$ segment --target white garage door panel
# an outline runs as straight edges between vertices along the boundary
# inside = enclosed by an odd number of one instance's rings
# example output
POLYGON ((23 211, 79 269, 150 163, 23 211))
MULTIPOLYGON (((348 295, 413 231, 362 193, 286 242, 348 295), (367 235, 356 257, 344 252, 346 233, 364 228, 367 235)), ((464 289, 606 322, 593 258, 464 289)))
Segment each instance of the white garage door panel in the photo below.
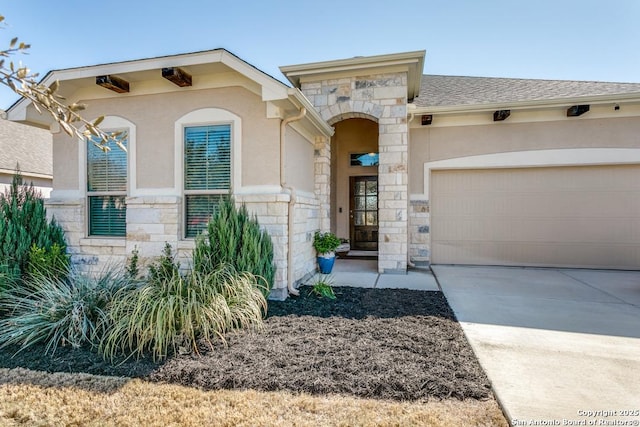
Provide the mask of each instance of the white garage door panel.
POLYGON ((461 264, 561 266, 603 268, 640 268, 640 166, 565 167, 510 169, 432 171, 431 233, 432 263, 461 264))

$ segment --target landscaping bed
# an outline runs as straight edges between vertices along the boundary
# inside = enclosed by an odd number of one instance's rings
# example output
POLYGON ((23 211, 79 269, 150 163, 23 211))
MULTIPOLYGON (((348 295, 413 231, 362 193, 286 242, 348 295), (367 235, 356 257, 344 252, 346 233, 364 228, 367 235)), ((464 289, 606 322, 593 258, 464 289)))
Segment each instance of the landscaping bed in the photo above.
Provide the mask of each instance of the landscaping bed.
POLYGON ((342 394, 379 399, 424 401, 432 399, 492 399, 489 381, 479 365, 442 293, 402 290, 335 287, 336 300, 322 299, 309 294, 310 288, 302 286, 300 296, 282 302, 270 301, 268 316, 262 331, 244 331, 228 335, 226 344, 216 343, 213 350, 202 344, 200 354, 174 355, 162 364, 153 363, 150 359, 118 361, 114 364, 87 350, 59 348, 53 357, 43 356, 41 348, 31 348, 14 356, 15 349, 7 348, 0 352, 0 368, 20 367, 47 372, 83 372, 102 375, 137 377, 158 382, 176 383, 208 390, 225 389, 252 389, 262 391, 284 391, 314 394, 342 394))

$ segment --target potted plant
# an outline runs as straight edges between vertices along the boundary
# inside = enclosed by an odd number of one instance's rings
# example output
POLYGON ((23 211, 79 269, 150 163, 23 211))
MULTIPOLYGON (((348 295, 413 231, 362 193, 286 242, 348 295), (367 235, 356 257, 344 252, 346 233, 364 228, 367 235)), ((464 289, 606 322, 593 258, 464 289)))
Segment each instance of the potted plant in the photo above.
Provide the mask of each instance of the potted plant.
POLYGON ((340 239, 330 232, 323 233, 315 232, 313 245, 317 252, 317 258, 319 269, 322 274, 330 274, 335 261, 335 251, 341 243, 340 239))

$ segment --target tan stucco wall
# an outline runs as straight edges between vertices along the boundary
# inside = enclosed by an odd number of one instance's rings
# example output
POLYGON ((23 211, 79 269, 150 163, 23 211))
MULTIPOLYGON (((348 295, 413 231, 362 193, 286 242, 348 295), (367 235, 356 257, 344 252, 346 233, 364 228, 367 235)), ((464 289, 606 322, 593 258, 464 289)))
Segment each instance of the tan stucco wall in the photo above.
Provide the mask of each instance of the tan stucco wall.
POLYGON ((350 167, 350 153, 378 152, 378 123, 365 119, 348 119, 335 124, 335 133, 332 139, 332 154, 335 158, 334 164, 335 182, 335 190, 334 209, 336 233, 339 237, 349 238, 349 176, 361 176, 378 175, 378 167, 350 167))
POLYGON ((63 133, 53 134, 52 156, 53 158, 53 188, 57 190, 79 190, 79 181, 78 140, 70 137, 63 133))
POLYGON ((424 162, 485 154, 546 149, 589 148, 640 148, 640 117, 626 117, 624 118, 592 119, 568 119, 556 121, 527 123, 494 123, 483 125, 438 127, 428 126, 410 129, 409 189, 411 194, 420 194, 424 192, 424 162))
POLYGON ((313 193, 315 187, 314 178, 314 145, 299 133, 290 127, 287 127, 285 134, 286 144, 286 150, 285 171, 287 184, 293 186, 298 190, 313 193))
MULTIPOLYGON (((257 95, 241 87, 231 87, 196 91, 173 92, 162 94, 90 100, 83 101, 89 105, 83 116, 91 118, 99 115, 124 117, 136 125, 137 160, 137 189, 174 188, 175 141, 174 132, 175 122, 181 117, 192 111, 203 108, 218 108, 225 109, 241 117, 242 121, 242 185, 279 185, 278 163, 279 119, 266 119, 266 106, 257 95), (270 164, 276 167, 265 167, 270 164)), ((78 189, 78 158, 77 141, 68 137, 63 132, 54 136, 54 189, 78 189)))

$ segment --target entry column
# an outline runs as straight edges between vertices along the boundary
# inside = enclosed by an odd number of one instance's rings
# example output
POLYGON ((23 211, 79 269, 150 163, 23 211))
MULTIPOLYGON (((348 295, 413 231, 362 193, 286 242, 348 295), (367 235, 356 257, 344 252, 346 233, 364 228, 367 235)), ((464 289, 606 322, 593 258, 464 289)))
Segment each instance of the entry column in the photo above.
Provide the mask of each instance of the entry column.
POLYGON ((379 227, 378 269, 380 273, 406 273, 408 254, 408 135, 406 93, 406 73, 390 81, 397 82, 398 86, 388 86, 374 89, 381 105, 385 105, 383 113, 379 120, 379 227))

